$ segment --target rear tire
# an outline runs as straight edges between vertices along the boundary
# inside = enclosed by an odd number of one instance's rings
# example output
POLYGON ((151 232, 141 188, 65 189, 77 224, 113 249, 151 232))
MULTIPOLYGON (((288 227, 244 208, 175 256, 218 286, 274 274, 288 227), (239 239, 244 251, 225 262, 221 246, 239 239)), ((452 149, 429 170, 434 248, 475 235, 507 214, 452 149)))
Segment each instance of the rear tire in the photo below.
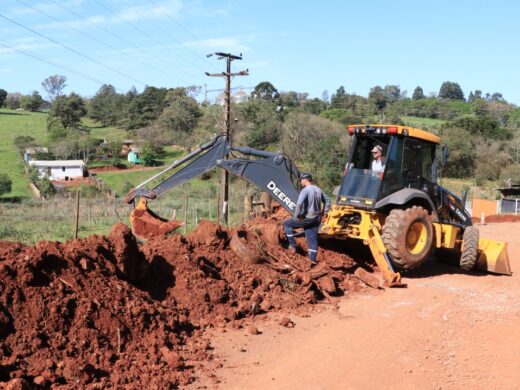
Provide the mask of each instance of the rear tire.
POLYGON ((404 210, 396 209, 392 210, 386 219, 383 229, 382 238, 388 252, 393 263, 404 269, 411 269, 415 268, 425 261, 428 254, 431 248, 433 239, 433 229, 430 216, 426 210, 419 206, 414 206, 404 210))
POLYGON ((465 228, 463 235, 463 241, 461 250, 460 263, 460 268, 466 271, 472 270, 475 266, 477 260, 479 240, 479 229, 473 226, 469 226, 465 228))

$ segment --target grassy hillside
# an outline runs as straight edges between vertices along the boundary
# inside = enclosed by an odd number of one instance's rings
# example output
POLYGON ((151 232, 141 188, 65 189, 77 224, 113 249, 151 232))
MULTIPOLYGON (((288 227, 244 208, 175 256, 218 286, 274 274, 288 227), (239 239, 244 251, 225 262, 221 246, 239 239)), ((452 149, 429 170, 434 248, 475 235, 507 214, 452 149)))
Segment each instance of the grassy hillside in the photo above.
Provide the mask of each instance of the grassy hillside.
POLYGON ((22 158, 13 142, 15 137, 23 135, 30 136, 40 143, 45 143, 47 134, 46 125, 47 114, 41 113, 18 112, 12 110, 0 109, 0 172, 7 173, 13 183, 12 189, 11 193, 3 196, 7 198, 20 198, 31 197, 32 194, 29 188, 29 183, 24 174, 24 166, 22 158))
POLYGON ((444 120, 427 118, 418 117, 410 116, 402 116, 401 118, 405 124, 405 125, 414 127, 430 131, 436 133, 440 129, 441 125, 445 122, 444 120))

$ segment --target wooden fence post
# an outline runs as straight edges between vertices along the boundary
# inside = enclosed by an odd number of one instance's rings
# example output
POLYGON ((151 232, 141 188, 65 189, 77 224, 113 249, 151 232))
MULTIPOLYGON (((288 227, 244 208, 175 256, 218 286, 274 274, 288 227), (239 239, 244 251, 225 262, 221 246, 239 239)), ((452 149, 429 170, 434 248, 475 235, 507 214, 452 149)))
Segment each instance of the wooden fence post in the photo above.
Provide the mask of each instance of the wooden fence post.
POLYGON ((189 195, 185 194, 184 199, 184 233, 185 235, 187 231, 188 213, 188 196, 189 195))
POLYGON ((220 196, 220 192, 217 188, 217 200, 216 217, 216 223, 219 224, 220 224, 220 206, 221 200, 220 196))
POLYGON ((78 237, 79 220, 80 202, 80 193, 79 188, 76 194, 76 211, 75 222, 74 239, 76 240, 78 237))
POLYGON ((248 219, 253 211, 253 195, 251 194, 246 194, 244 200, 244 219, 248 219))
POLYGON ((271 204, 271 198, 268 192, 262 192, 261 195, 261 202, 263 206, 263 211, 267 213, 267 214, 271 214, 272 207, 271 204))

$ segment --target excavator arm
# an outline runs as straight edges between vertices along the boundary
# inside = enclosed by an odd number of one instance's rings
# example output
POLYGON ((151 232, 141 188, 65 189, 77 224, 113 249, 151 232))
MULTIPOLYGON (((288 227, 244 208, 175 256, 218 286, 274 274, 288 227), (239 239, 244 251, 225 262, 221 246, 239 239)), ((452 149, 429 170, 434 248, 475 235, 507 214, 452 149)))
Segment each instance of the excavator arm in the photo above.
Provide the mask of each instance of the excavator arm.
POLYGON ((128 192, 126 202, 134 206, 130 216, 132 230, 137 237, 148 239, 157 234, 162 234, 172 231, 181 226, 178 222, 165 220, 154 214, 149 210, 147 204, 148 200, 157 198, 172 189, 216 167, 224 169, 234 175, 242 178, 257 186, 267 193, 291 214, 295 210, 298 193, 297 189, 293 183, 299 175, 299 171, 289 159, 283 154, 263 151, 247 147, 231 147, 225 135, 218 135, 181 159, 176 161, 162 171, 147 180, 128 192), (139 202, 135 207, 135 198, 139 198, 139 202), (240 157, 234 156, 240 153, 240 157))

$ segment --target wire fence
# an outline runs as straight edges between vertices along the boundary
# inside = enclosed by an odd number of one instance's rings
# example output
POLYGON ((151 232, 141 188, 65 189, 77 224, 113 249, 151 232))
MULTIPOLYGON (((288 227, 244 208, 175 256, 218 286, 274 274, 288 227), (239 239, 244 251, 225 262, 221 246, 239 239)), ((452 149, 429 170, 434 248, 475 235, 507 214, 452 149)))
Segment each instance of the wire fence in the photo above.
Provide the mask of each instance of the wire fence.
MULTIPOLYGON (((0 203, 0 240, 18 241, 29 244, 33 244, 41 240, 62 241, 73 239, 75 230, 76 214, 76 197, 72 192, 46 200, 28 200, 21 203, 0 203)), ((161 217, 183 221, 186 214, 186 232, 190 232, 204 219, 216 221, 217 215, 222 213, 217 211, 218 186, 211 186, 200 188, 191 188, 187 185, 168 192, 165 196, 149 202, 150 209, 161 217)), ((79 238, 85 237, 92 234, 108 234, 112 226, 118 222, 129 224, 129 215, 131 210, 121 197, 109 196, 99 196, 94 198, 86 197, 80 197, 78 233, 79 238)), ((249 185, 242 183, 235 183, 231 188, 229 205, 230 227, 243 222, 244 208, 244 197, 250 190, 249 185)))

